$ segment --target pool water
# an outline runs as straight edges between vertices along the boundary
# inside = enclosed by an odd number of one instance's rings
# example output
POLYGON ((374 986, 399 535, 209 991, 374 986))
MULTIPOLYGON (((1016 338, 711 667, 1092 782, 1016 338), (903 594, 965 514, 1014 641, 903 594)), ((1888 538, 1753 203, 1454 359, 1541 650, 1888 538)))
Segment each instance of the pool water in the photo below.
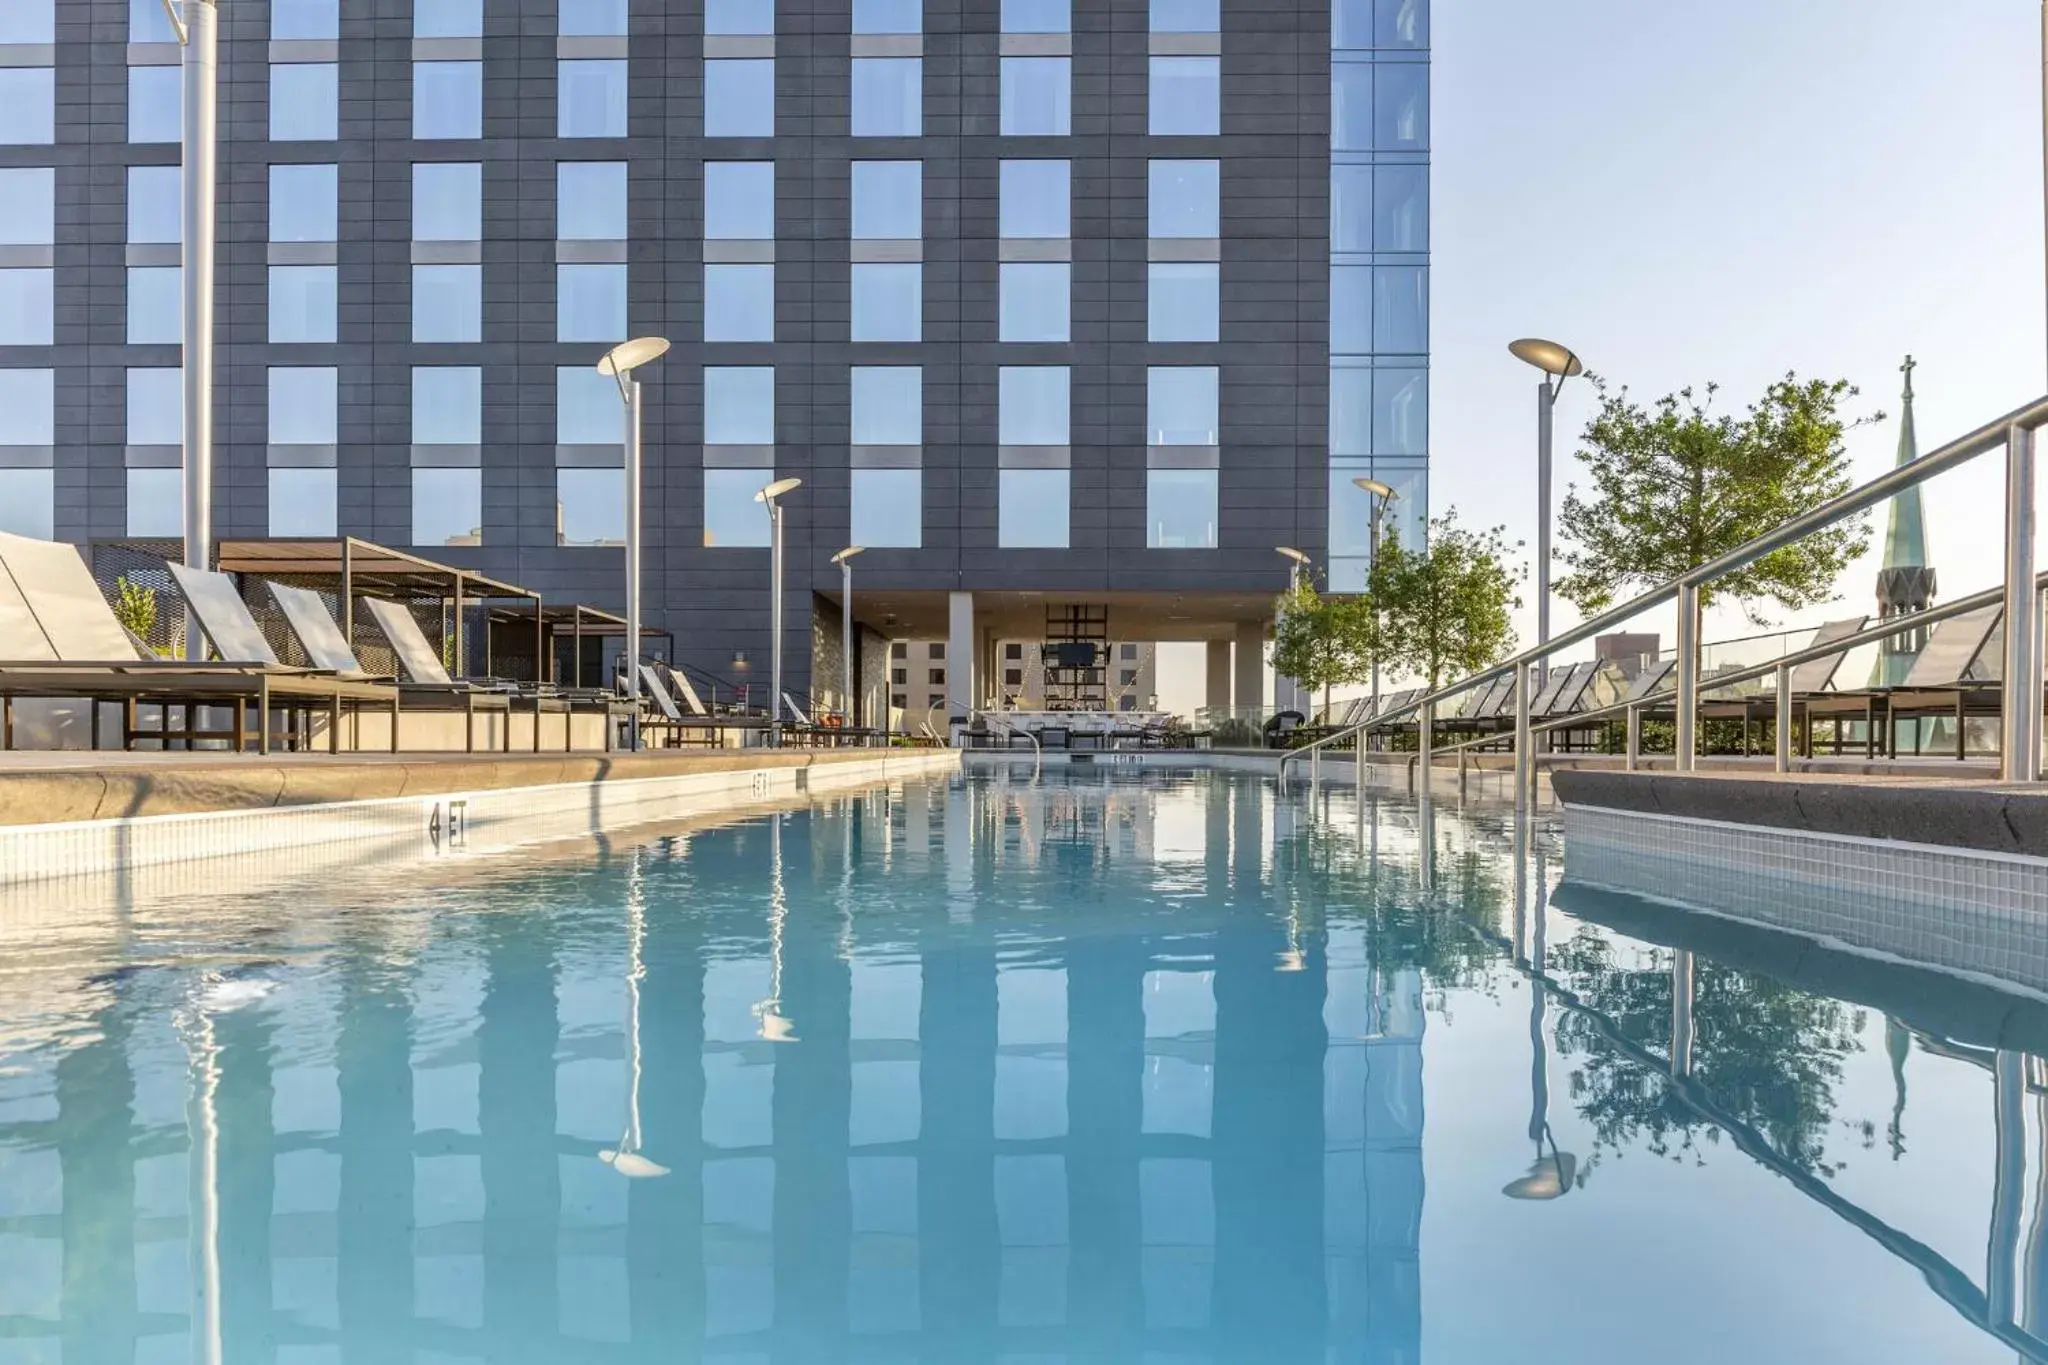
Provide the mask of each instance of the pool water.
POLYGON ((1947 1362, 2048 1360, 2048 1006, 1983 985, 1847 955, 1686 911, 1558 883, 1559 835, 1490 813, 1368 799, 1216 773, 1030 769, 836 796, 785 814, 237 891, 225 864, 202 894, 107 904, 9 903, 0 949, 0 1361, 1181 1362, 1947 1362))

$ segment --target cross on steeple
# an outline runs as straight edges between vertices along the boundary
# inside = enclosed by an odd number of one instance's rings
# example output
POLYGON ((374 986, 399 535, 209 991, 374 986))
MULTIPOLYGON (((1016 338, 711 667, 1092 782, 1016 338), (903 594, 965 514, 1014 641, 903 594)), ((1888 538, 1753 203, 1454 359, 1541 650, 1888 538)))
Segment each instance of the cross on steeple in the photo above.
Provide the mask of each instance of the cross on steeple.
POLYGON ((1912 382, 1912 372, 1917 367, 1917 363, 1909 353, 1900 368, 1905 378, 1904 395, 1905 400, 1910 402, 1913 397, 1912 382))

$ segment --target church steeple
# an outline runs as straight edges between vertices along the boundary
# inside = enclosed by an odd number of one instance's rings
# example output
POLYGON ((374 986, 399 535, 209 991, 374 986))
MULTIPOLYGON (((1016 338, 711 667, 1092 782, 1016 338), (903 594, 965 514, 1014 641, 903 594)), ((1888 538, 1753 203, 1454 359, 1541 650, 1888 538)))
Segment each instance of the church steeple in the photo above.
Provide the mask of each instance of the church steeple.
MULTIPOLYGON (((1894 496, 1890 503, 1884 557, 1877 576, 1877 605, 1881 620, 1924 611, 1932 604, 1937 588, 1935 571, 1928 562, 1921 488, 1917 486, 1894 496)), ((1873 673, 1873 684, 1895 686, 1903 683, 1924 643, 1925 631, 1912 631, 1883 642, 1873 673)), ((1914 420, 1912 376, 1916 363, 1909 354, 1900 368, 1904 376, 1903 401, 1896 465, 1905 466, 1919 458, 1914 420)))

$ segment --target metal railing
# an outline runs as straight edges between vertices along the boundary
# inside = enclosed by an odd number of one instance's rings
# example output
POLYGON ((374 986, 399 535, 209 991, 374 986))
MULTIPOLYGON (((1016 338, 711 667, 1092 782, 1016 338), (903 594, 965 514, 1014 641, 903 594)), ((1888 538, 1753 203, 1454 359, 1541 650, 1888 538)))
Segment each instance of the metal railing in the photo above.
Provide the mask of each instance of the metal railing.
MULTIPOLYGON (((1675 601, 1678 608, 1678 656, 1673 696, 1676 703, 1675 769, 1683 773, 1695 770, 1700 692, 1699 591, 1703 587, 1813 533, 1854 516, 1997 448, 2006 450, 2004 583, 1976 603, 2004 602, 2001 732, 2002 777, 2010 783, 2038 782, 2043 689, 2042 658, 2036 642, 2035 501, 2034 431, 2048 422, 2048 398, 2044 396, 1906 465, 1900 466, 1724 554, 1513 657, 1282 756, 1278 771, 1283 780, 1289 762, 1411 715, 1418 718, 1421 760, 1430 761, 1429 734, 1436 704, 1507 674, 1515 675, 1516 807, 1526 810, 1533 788, 1531 670, 1551 656, 1624 624, 1647 611, 1675 601)), ((1880 638, 1935 619, 1923 613, 1875 628, 1880 638)), ((1839 652, 1872 635, 1868 632, 1831 643, 1821 654, 1839 652)), ((1717 689, 1738 679, 1731 673, 1711 680, 1717 689)), ((1785 661, 1755 666, 1768 673, 1785 661)))

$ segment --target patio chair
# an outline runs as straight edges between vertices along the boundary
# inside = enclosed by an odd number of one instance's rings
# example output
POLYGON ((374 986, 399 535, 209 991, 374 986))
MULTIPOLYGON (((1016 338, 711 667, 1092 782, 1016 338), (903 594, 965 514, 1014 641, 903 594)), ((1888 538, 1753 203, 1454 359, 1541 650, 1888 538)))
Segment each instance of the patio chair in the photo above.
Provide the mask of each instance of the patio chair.
MULTIPOLYGON (((1882 691, 1886 739, 1894 738, 1892 720, 1952 716, 1955 726, 1956 758, 1967 757, 1966 720, 1972 716, 1998 715, 2003 701, 2003 660, 1991 646, 2003 620, 2002 606, 1992 605, 1935 624, 1902 685, 1882 691)), ((1916 725, 1915 748, 1919 739, 1916 725)))

